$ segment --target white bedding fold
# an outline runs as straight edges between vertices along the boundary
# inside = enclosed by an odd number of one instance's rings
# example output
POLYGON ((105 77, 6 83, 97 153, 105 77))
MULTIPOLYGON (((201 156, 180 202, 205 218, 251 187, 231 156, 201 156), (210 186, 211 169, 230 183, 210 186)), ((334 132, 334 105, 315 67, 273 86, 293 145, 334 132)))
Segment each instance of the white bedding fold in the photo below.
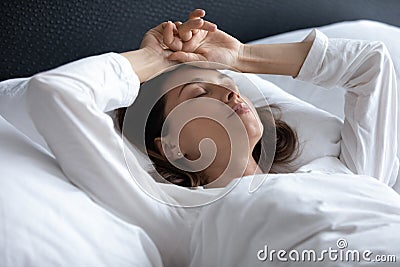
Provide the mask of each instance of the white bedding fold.
MULTIPOLYGON (((274 262, 258 260, 257 253, 267 245, 270 250, 297 250, 314 249, 318 255, 325 249, 331 248, 340 250, 335 243, 340 239, 345 239, 349 247, 343 250, 357 249, 362 252, 367 249, 372 251, 371 259, 378 255, 396 255, 398 261, 400 260, 400 235, 397 234, 400 228, 400 196, 388 186, 371 177, 342 174, 328 174, 314 173, 301 174, 290 174, 268 175, 267 179, 259 190, 252 194, 246 193, 252 177, 243 178, 237 187, 222 200, 204 208, 194 230, 191 245, 192 261, 190 267, 214 266, 314 266, 311 261, 291 261, 279 263, 275 255, 274 262)), ((363 266, 371 263, 365 262, 351 262, 332 261, 326 256, 324 262, 317 262, 315 266, 363 266)), ((384 266, 399 266, 397 262, 384 264, 384 266)))

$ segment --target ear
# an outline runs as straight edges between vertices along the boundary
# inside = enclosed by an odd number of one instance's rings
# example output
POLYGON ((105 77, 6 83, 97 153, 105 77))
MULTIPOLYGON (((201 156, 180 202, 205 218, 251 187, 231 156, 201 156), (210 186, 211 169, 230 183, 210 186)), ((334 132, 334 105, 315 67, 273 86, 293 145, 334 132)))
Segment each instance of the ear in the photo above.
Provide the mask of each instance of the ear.
POLYGON ((165 158, 166 158, 164 151, 162 148, 161 137, 156 137, 154 140, 154 144, 159 153, 165 158))
POLYGON ((179 147, 171 143, 169 136, 165 136, 167 137, 155 137, 154 142, 155 146, 160 154, 166 159, 170 159, 170 160, 174 161, 183 157, 183 152, 179 151, 179 147))

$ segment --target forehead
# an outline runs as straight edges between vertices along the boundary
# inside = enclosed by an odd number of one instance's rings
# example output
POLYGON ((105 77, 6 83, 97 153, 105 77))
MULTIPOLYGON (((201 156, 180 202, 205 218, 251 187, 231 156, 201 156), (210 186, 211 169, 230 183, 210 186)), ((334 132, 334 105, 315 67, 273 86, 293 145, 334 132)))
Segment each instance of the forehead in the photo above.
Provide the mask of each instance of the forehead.
POLYGON ((189 68, 178 69, 178 70, 173 72, 165 81, 163 85, 163 90, 165 93, 165 107, 164 112, 167 114, 176 106, 181 102, 178 95, 180 90, 185 84, 198 82, 202 82, 207 83, 216 84, 222 79, 227 76, 216 70, 212 69, 206 69, 189 67, 189 68))
POLYGON ((213 83, 218 81, 225 76, 217 70, 209 69, 204 69, 192 67, 186 67, 172 72, 165 81, 163 85, 164 92, 168 92, 168 91, 177 87, 188 83, 199 82, 213 83))

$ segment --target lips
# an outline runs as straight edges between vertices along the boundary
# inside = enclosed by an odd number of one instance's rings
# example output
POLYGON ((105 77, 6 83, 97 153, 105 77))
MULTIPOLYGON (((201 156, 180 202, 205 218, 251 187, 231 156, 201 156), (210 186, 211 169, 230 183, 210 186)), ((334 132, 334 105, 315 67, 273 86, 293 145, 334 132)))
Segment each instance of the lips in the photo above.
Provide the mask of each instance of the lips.
POLYGON ((242 114, 250 112, 250 109, 246 103, 237 103, 239 104, 235 104, 232 108, 233 112, 227 117, 230 117, 235 113, 239 115, 242 114))

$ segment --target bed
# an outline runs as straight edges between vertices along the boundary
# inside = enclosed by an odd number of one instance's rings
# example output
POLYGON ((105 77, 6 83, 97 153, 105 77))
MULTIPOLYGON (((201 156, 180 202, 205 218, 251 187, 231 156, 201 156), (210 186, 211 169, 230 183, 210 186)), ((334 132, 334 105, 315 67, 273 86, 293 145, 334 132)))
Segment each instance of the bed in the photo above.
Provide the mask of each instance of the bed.
MULTIPOLYGON (((386 45, 393 59, 398 81, 400 81, 400 50, 397 45, 400 35, 400 4, 396 1, 237 1, 207 1, 201 4, 194 1, 174 1, 170 3, 159 1, 28 1, 21 2, 3 1, 0 5, 1 22, 0 65, 0 178, 0 266, 10 267, 31 266, 291 266, 286 262, 266 262, 267 249, 306 249, 327 248, 326 243, 339 251, 356 244, 358 249, 370 250, 377 254, 400 257, 400 241, 392 234, 400 228, 400 197, 394 190, 388 195, 385 186, 371 179, 366 183, 360 196, 368 206, 359 206, 357 198, 326 208, 314 198, 327 190, 320 181, 329 179, 329 174, 321 174, 312 187, 299 185, 302 174, 288 175, 283 187, 281 180, 271 177, 263 188, 263 197, 255 200, 242 192, 247 190, 248 182, 239 184, 223 201, 199 212, 194 208, 189 209, 199 220, 192 221, 192 238, 187 241, 187 256, 176 254, 176 260, 167 261, 148 233, 143 228, 125 221, 101 206, 68 180, 44 142, 33 130, 28 117, 20 117, 18 110, 20 103, 7 101, 19 93, 18 88, 30 75, 82 58, 112 51, 121 52, 137 48, 144 33, 164 20, 185 20, 187 12, 198 7, 207 10, 206 18, 243 42, 264 43, 287 42, 302 40, 316 26, 329 37, 380 40, 386 45), (282 203, 278 197, 300 189, 307 193, 302 199, 288 198, 282 203), (384 219, 377 224, 386 229, 377 233, 374 217, 361 217, 369 211, 384 219), (354 228, 373 237, 361 244, 354 228), (339 219, 344 210, 354 219, 345 224, 339 219), (374 196, 380 196, 389 203, 399 203, 391 207, 384 202, 368 201, 374 196), (259 214, 270 214, 267 228, 259 214), (300 212, 293 208, 302 202, 305 208, 300 212), (256 202, 270 203, 260 209, 256 202), (278 214, 283 208, 288 213, 284 216, 278 214), (324 218, 317 212, 325 209, 324 218), (385 220, 396 222, 385 225, 385 220), (237 209, 245 204, 247 209, 237 209)), ((343 116, 344 91, 339 90, 329 91, 281 76, 265 75, 252 75, 248 78, 260 86, 280 104, 289 101, 293 104, 285 112, 286 119, 299 130, 300 138, 309 141, 307 146, 319 149, 305 149, 304 162, 296 162, 300 166, 306 162, 338 155, 338 143, 343 116), (324 122, 320 132, 310 131, 307 123, 324 122)), ((328 188, 337 194, 353 194, 345 177, 328 188)), ((329 262, 324 266, 355 266, 355 262, 329 262)), ((294 266, 311 266, 310 262, 295 262, 294 266)), ((173 237, 170 244, 178 243, 179 237, 173 237)), ((196 198, 190 198, 192 207, 196 205, 196 198)), ((400 186, 396 183, 393 188, 400 193, 400 186)), ((398 266, 393 262, 387 262, 385 266, 398 266)), ((212 191, 198 193, 214 196, 212 191)), ((183 196, 193 192, 179 191, 183 196)), ((169 186, 165 191, 175 192, 169 186)))

